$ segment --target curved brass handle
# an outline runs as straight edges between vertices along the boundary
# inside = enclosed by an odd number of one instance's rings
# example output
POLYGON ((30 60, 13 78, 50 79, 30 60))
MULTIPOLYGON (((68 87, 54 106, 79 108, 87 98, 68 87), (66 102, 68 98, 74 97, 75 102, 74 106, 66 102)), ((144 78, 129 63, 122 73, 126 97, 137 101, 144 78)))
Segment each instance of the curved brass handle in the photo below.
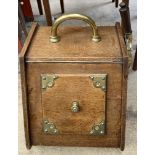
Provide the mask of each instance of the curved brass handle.
POLYGON ((102 39, 101 38, 98 33, 97 27, 95 23, 90 17, 80 14, 65 14, 67 15, 63 15, 58 18, 54 23, 51 29, 51 33, 50 40, 52 43, 55 43, 60 41, 60 37, 57 34, 57 29, 60 24, 66 20, 77 19, 77 20, 81 20, 86 22, 91 26, 93 33, 92 37, 92 41, 97 42, 98 42, 102 39))

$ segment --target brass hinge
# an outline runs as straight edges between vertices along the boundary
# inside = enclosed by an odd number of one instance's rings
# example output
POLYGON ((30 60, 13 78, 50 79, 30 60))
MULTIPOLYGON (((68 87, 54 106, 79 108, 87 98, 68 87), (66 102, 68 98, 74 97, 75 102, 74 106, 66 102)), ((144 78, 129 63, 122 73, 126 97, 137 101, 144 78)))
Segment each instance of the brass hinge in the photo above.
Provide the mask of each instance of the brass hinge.
POLYGON ((107 81, 107 74, 100 74, 96 75, 91 75, 90 78, 92 79, 94 87, 99 88, 101 88, 101 90, 106 91, 107 89, 107 83, 106 85, 107 81))

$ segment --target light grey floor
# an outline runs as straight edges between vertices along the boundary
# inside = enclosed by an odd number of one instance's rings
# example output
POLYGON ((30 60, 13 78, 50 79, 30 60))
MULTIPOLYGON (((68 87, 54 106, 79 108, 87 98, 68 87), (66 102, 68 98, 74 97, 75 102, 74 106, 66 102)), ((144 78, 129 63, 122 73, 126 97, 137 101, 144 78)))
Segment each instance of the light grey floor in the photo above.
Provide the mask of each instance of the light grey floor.
MULTIPOLYGON (((25 143, 23 123, 22 104, 21 100, 20 79, 19 80, 19 155, 136 155, 136 134, 137 136, 136 129, 137 128, 136 124, 137 116, 136 118, 137 108, 137 93, 136 95, 137 89, 137 73, 129 69, 128 90, 128 94, 127 115, 126 138, 126 148, 122 153, 119 149, 107 148, 98 148, 76 147, 51 147, 33 146, 30 150, 26 150, 25 143)), ((119 10, 114 7, 114 3, 111 3, 112 0, 84 0, 86 1, 78 0, 65 0, 65 7, 66 13, 80 13, 85 14, 93 18, 98 25, 114 25, 116 21, 120 21, 119 10)), ((135 49, 136 44, 137 28, 137 5, 136 0, 130 0, 130 8, 132 25, 133 35, 134 36, 133 43, 133 48, 135 49)), ((39 16, 38 8, 37 7, 36 0, 31 0, 33 12, 35 16, 35 20, 41 25, 46 25, 46 22, 44 16, 39 16)), ((60 15, 60 9, 59 0, 49 0, 51 5, 52 15, 56 16, 60 15)), ((76 21, 69 21, 64 24, 67 25, 86 25, 82 22, 76 21)), ((132 54, 134 55, 134 50, 132 54)))

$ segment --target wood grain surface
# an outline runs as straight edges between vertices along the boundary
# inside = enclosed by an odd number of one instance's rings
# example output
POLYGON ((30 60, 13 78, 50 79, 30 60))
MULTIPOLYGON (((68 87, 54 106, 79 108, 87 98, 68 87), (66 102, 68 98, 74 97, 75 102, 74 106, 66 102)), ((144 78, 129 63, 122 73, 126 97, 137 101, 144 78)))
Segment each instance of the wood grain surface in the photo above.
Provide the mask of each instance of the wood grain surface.
POLYGON ((59 78, 55 80, 55 83, 53 87, 47 89, 42 91, 42 102, 43 116, 43 120, 48 118, 49 122, 51 122, 55 123, 58 129, 60 134, 90 134, 90 130, 91 131, 94 124, 99 124, 102 120, 104 123, 105 119, 105 111, 106 93, 99 88, 95 88, 93 84, 92 79, 89 78, 90 74, 57 74, 58 77, 59 78), (72 113, 71 108, 73 101, 78 101, 80 109, 78 113, 72 113))
POLYGON ((121 49, 123 60, 124 58, 123 62, 124 62, 122 66, 122 104, 121 119, 121 140, 120 149, 123 151, 125 147, 125 135, 126 119, 126 114, 127 98, 127 87, 128 71, 128 58, 127 51, 126 47, 124 43, 123 35, 122 31, 120 27, 120 23, 116 23, 117 30, 118 32, 118 36, 121 49))
POLYGON ((28 52, 26 58, 27 61, 90 61, 98 61, 96 60, 111 61, 111 62, 114 60, 118 62, 122 56, 120 51, 121 51, 118 38, 117 30, 115 26, 110 26, 112 27, 99 27, 99 33, 102 39, 100 42, 96 43, 92 42, 91 38, 92 32, 91 33, 91 28, 87 27, 61 27, 58 29, 58 33, 61 37, 61 38, 60 42, 56 43, 51 43, 49 40, 51 27, 39 27, 28 52))
MULTIPOLYGON (((30 119, 31 134, 32 144, 37 145, 41 144, 44 145, 56 145, 87 146, 112 146, 119 147, 120 145, 121 116, 121 100, 122 98, 121 93, 122 69, 122 65, 120 64, 115 65, 111 64, 74 64, 52 63, 28 63, 27 66, 28 93, 29 107, 30 111, 30 115, 31 121, 30 119), (76 77, 76 74, 103 74, 108 73, 108 81, 107 86, 108 84, 107 97, 107 104, 105 114, 106 112, 106 130, 107 132, 105 136, 101 137, 97 137, 85 135, 49 135, 45 135, 42 130, 42 125, 43 117, 41 99, 41 92, 40 75, 45 73, 50 74, 52 73, 57 74, 74 74, 76 77)), ((65 114, 63 118, 67 117, 65 114)), ((67 101, 67 95, 66 98, 67 101)))

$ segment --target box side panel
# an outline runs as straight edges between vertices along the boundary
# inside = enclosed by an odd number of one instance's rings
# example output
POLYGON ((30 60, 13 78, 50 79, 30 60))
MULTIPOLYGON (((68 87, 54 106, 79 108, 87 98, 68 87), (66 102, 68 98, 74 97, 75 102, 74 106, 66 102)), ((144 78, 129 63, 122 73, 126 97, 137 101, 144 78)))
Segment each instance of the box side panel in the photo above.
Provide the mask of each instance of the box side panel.
POLYGON ((126 115, 127 99, 127 87, 128 71, 128 58, 124 58, 124 63, 122 67, 122 74, 123 72, 122 77, 122 105, 121 120, 121 140, 120 147, 123 152, 125 145, 125 135, 126 119, 126 115))
POLYGON ((116 147, 120 147, 121 128, 122 94, 122 65, 120 64, 77 64, 63 63, 65 64, 59 63, 27 63, 27 70, 28 92, 28 100, 30 112, 29 114, 30 118, 30 122, 31 134, 32 145, 54 145, 75 146, 85 146, 116 147), (106 118, 106 130, 107 132, 105 136, 101 137, 95 136, 81 135, 45 135, 42 130, 42 121, 43 115, 41 101, 41 88, 40 75, 43 74, 100 74, 104 74, 106 73, 108 74, 107 89, 107 95, 106 118))
POLYGON ((24 122, 25 138, 26 142, 26 146, 29 150, 31 147, 30 137, 29 132, 30 134, 29 129, 29 124, 28 113, 27 98, 27 90, 26 86, 25 71, 25 67, 24 58, 20 58, 20 64, 21 84, 22 98, 23 112, 24 122))
POLYGON ((30 140, 29 129, 28 109, 27 100, 27 92, 26 75, 25 58, 25 56, 27 52, 32 40, 34 35, 37 28, 37 23, 33 23, 28 35, 26 39, 23 47, 20 53, 19 57, 20 67, 21 83, 22 98, 23 110, 24 122, 25 138, 26 142, 26 146, 29 150, 31 148, 31 144, 30 140))
POLYGON ((118 34, 118 39, 120 44, 120 48, 122 53, 123 62, 122 69, 122 103, 121 120, 121 139, 120 148, 123 152, 125 145, 125 134, 126 118, 126 112, 127 96, 127 86, 128 70, 128 54, 124 39, 122 31, 120 24, 121 23, 116 23, 116 30, 118 34))

